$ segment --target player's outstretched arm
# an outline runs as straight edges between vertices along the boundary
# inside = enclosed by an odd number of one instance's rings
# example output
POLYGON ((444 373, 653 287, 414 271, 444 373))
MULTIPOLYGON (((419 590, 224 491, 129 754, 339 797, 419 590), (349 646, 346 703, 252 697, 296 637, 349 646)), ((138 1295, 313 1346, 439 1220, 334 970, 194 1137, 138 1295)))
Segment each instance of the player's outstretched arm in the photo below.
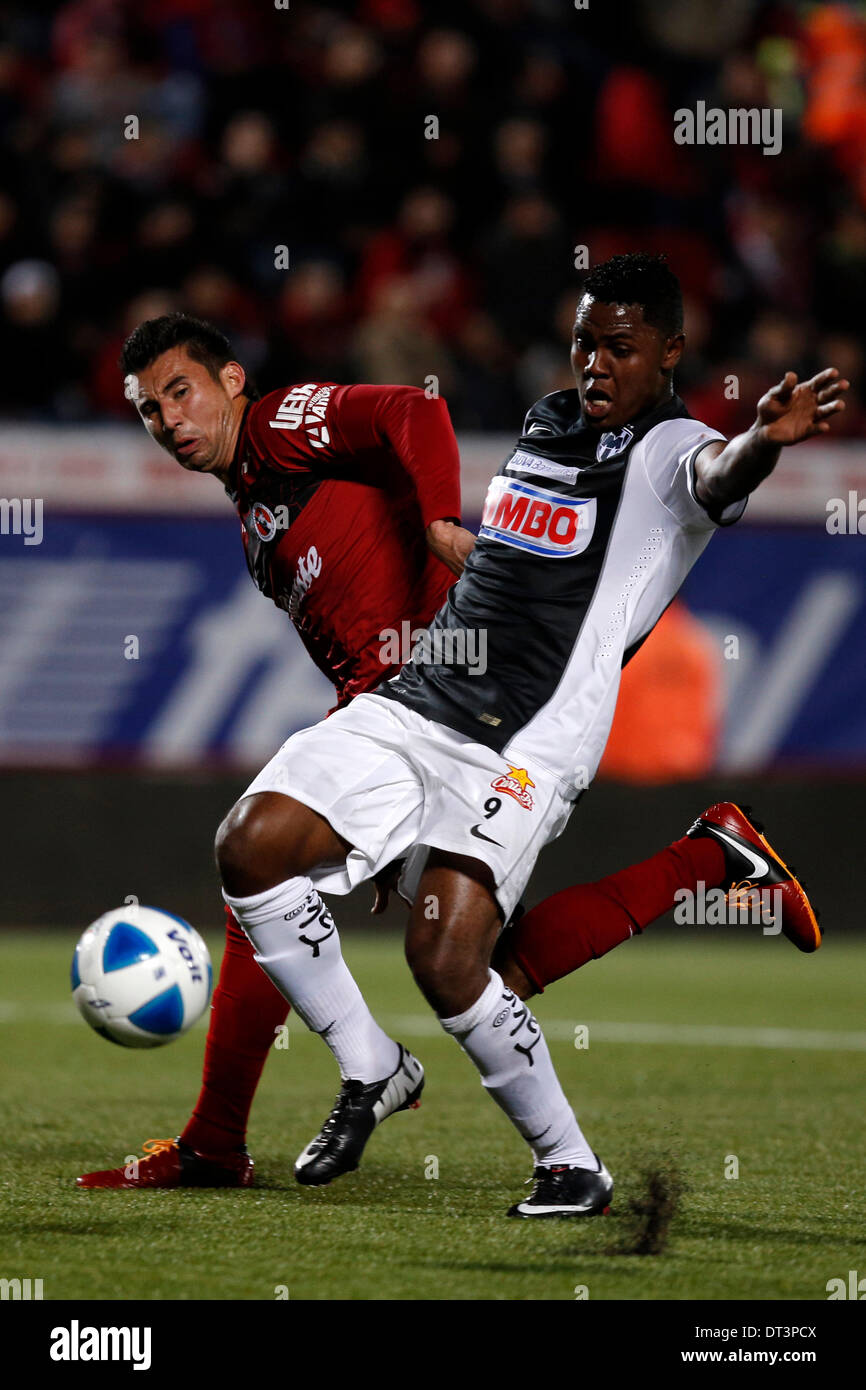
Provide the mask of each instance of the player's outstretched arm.
POLYGON ((781 448, 829 431, 831 417, 846 406, 842 397, 850 383, 840 378, 838 369, 825 368, 807 382, 798 383, 797 374, 791 371, 758 401, 756 422, 749 430, 726 443, 709 445, 699 453, 695 462, 695 485, 699 500, 706 506, 721 509, 746 497, 771 473, 778 460, 781 448))

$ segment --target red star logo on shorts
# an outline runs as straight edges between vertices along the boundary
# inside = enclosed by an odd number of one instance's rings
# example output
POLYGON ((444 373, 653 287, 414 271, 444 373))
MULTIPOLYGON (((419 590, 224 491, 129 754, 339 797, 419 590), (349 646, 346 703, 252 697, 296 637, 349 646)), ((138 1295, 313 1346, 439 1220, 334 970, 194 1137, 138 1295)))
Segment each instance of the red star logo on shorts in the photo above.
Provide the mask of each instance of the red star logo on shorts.
POLYGON ((531 810, 534 804, 533 799, 528 789, 535 786, 526 769, 516 767, 509 765, 508 774, 493 779, 490 785, 495 790, 513 797, 524 809, 531 810))

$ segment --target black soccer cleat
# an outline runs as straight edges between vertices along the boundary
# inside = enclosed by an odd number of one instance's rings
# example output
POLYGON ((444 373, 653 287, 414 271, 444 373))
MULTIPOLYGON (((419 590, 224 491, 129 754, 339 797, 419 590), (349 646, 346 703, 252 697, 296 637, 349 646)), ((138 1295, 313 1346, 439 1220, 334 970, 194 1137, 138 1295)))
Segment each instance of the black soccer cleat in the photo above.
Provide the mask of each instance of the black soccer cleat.
POLYGON ((424 1073, 420 1062, 399 1043, 400 1053, 398 1065, 392 1076, 370 1084, 352 1078, 344 1082, 333 1108, 316 1138, 305 1148, 296 1161, 294 1170, 297 1181, 305 1185, 322 1186, 345 1173, 357 1170, 366 1144, 376 1126, 394 1112, 418 1107, 424 1083, 424 1073))
POLYGON ((723 801, 713 805, 702 813, 687 832, 688 837, 711 836, 721 845, 725 858, 725 885, 729 900, 748 907, 752 890, 778 889, 781 908, 781 931, 801 951, 811 954, 821 946, 822 934, 817 915, 802 882, 773 848, 763 833, 764 826, 751 814, 751 807, 723 801))
POLYGON ((597 1155, 594 1155, 598 1164, 597 1170, 565 1166, 546 1167, 538 1165, 534 1171, 534 1186, 529 1198, 510 1207, 508 1217, 539 1219, 548 1218, 568 1218, 603 1214, 608 1211, 614 1188, 613 1179, 597 1155))

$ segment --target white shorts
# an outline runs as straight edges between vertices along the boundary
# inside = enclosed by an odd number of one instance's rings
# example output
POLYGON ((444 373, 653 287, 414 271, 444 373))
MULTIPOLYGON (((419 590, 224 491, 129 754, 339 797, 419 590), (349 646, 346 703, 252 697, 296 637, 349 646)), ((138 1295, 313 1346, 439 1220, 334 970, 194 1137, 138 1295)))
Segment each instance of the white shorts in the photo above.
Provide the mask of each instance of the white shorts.
POLYGON ((321 814, 353 847, 342 864, 313 870, 309 876, 319 890, 344 895, 397 859, 407 858, 399 883, 400 895, 413 902, 430 847, 482 860, 492 871, 500 908, 506 921, 521 897, 541 848, 562 833, 575 802, 566 798, 557 779, 544 768, 516 766, 492 750, 387 698, 361 694, 349 705, 318 724, 292 735, 243 793, 276 792, 291 796, 321 814))

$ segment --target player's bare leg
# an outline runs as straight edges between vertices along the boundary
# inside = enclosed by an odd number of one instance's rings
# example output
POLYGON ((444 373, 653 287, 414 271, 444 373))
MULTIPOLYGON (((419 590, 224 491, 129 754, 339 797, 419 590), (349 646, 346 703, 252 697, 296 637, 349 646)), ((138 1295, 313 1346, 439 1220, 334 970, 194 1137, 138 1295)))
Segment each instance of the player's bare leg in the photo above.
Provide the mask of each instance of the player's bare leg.
POLYGON ((253 896, 272 889, 288 879, 308 873, 311 869, 343 860, 351 846, 337 834, 323 817, 301 802, 277 792, 259 792, 238 801, 221 824, 216 837, 216 855, 226 898, 253 896))
MULTIPOLYGON (((416 1103, 423 1085, 423 1068, 402 1046, 389 1038, 374 1020, 342 957, 336 924, 307 876, 308 869, 342 861, 351 847, 335 833, 325 819, 305 805, 282 794, 266 792, 243 798, 224 821, 217 836, 217 855, 229 905, 256 948, 256 970, 268 987, 268 1028, 274 1009, 272 986, 293 1003, 306 1025, 323 1036, 338 1062, 344 1082, 340 1100, 354 1104, 356 1150, 331 1144, 327 1153, 305 1151, 310 1170, 302 1180, 324 1182, 354 1167, 373 1127, 394 1110, 416 1103)), ((84 1175, 77 1184, 86 1187, 246 1186, 252 1181, 252 1163, 242 1143, 230 1154, 200 1151, 184 1133, 179 1140, 149 1141, 145 1157, 117 1169, 84 1175)), ((264 1058, 255 1058, 260 1073, 264 1058)), ((285 1020, 286 1003, 278 1011, 285 1020)), ((255 993, 262 993, 256 978, 255 993)))
POLYGON ((545 1039, 533 1015, 488 965, 501 921, 489 869, 476 860, 432 850, 418 890, 406 937, 406 954, 413 976, 447 1032, 456 1039, 477 1067, 484 1086, 533 1149, 536 1182, 531 1197, 513 1206, 508 1214, 528 1218, 581 1216, 601 1213, 609 1203, 614 1186, 609 1174, 587 1143, 556 1076, 545 1039), (438 915, 429 914, 429 903, 435 903, 438 915))
MULTIPOLYGON (((213 1169, 215 1163, 232 1172, 239 1162, 243 1164, 242 1178, 252 1180, 253 1163, 246 1150, 246 1129, 250 1107, 267 1055, 289 1012, 289 1003, 256 961, 254 947, 227 905, 226 949, 214 1000, 206 1047, 202 1089, 192 1117, 178 1140, 179 1155, 190 1180, 213 1169)), ((244 820, 251 809, 242 800, 233 813, 235 823, 244 820)), ((285 798, 275 797, 270 819, 280 815, 285 798)))
POLYGON ((322 1036, 338 1061, 343 1084, 336 1103, 321 1132, 302 1153, 295 1164, 295 1177, 307 1185, 322 1185, 357 1167, 368 1138, 378 1123, 393 1112, 416 1105, 425 1080, 420 1063, 377 1025, 344 961, 334 919, 307 875, 311 870, 342 862, 353 846, 339 836, 322 816, 294 798, 275 792, 262 792, 243 798, 224 821, 217 838, 217 856, 227 902, 256 947, 256 959, 310 1029, 322 1036))

